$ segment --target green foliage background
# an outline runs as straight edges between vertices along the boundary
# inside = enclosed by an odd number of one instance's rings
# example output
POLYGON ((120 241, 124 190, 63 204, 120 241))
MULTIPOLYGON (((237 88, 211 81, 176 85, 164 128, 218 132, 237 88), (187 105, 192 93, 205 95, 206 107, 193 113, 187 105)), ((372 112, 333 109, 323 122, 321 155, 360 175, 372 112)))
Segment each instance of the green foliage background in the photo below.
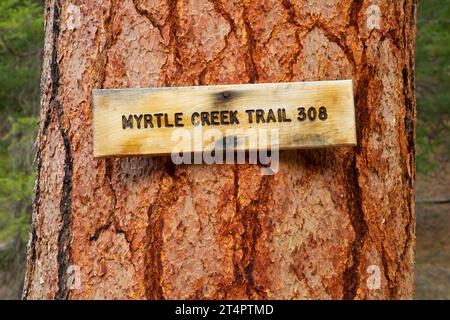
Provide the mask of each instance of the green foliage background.
POLYGON ((418 172, 427 173, 435 169, 439 161, 447 161, 450 154, 450 148, 449 144, 450 132, 449 122, 450 110, 450 0, 424 0, 419 2, 416 46, 415 50, 416 58, 416 89, 418 114, 417 133, 417 154, 416 159, 418 172), (436 152, 445 156, 436 156, 436 152))
MULTIPOLYGON (((44 35, 43 20, 43 2, 35 0, 0 0, 0 271, 15 268, 14 264, 23 264, 29 225, 31 218, 31 200, 34 181, 33 158, 33 146, 37 128, 39 107, 39 83, 42 61, 42 51, 44 35)), ((449 141, 449 125, 450 103, 449 89, 450 61, 450 0, 424 0, 419 2, 418 19, 418 32, 416 46, 416 82, 418 115, 417 138, 418 147, 417 158, 417 171, 427 173, 436 167, 436 153, 450 154, 449 141)))
POLYGON ((18 235, 22 241, 26 241, 30 219, 31 203, 31 193, 34 181, 34 175, 32 166, 33 154, 33 143, 37 125, 37 115, 39 107, 39 83, 42 60, 42 50, 44 33, 43 26, 43 12, 42 3, 29 0, 0 0, 0 242, 8 243, 18 235))
POLYGON ((43 21, 43 5, 41 1, 23 0, 0 0, 0 298, 19 298, 23 279, 26 245, 31 217, 31 205, 32 189, 34 184, 33 155, 33 147, 38 121, 37 116, 39 109, 39 83, 42 61, 42 51, 44 34, 43 21))

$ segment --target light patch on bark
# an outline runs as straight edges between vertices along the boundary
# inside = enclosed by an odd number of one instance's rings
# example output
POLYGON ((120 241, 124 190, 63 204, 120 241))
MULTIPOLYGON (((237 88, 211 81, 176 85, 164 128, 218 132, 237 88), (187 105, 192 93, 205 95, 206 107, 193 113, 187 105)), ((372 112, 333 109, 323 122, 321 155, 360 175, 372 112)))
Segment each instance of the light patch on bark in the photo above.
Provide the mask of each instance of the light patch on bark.
POLYGON ((368 7, 366 11, 367 18, 366 21, 366 26, 368 30, 379 29, 381 28, 381 11, 378 5, 373 4, 368 7))
POLYGON ((80 7, 72 4, 70 4, 67 9, 67 14, 68 16, 66 21, 66 25, 68 30, 74 30, 80 28, 81 24, 81 14, 80 7))

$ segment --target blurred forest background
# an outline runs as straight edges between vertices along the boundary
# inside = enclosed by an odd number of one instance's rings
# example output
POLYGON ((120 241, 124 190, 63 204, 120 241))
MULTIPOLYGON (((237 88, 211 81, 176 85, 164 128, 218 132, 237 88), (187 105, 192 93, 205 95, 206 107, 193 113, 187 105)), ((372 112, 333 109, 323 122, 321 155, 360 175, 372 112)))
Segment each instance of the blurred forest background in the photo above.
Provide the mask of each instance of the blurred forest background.
MULTIPOLYGON (((0 0, 0 299, 15 299, 21 296, 28 232, 31 219, 31 203, 34 178, 33 157, 40 102, 39 93, 44 34, 43 21, 43 1, 33 0, 0 0)), ((416 79, 418 116, 417 131, 417 171, 416 194, 417 234, 416 299, 450 299, 450 204, 444 200, 450 199, 450 17, 450 0, 419 0, 416 51, 416 79)))

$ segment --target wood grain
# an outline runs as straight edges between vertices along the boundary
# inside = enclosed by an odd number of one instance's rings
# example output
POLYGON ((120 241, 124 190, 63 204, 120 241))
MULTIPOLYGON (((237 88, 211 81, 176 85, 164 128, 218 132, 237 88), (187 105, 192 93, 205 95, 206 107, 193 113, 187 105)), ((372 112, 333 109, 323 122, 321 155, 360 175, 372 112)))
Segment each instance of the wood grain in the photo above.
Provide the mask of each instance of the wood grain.
POLYGON ((224 139, 231 136, 239 142, 235 145, 235 150, 244 150, 268 148, 290 149, 356 145, 354 105, 351 80, 333 81, 207 86, 137 89, 93 90, 94 125, 94 157, 141 155, 165 155, 174 152, 198 152, 213 149, 223 145, 224 139), (180 148, 181 136, 192 138, 188 146, 184 143, 180 148), (276 138, 275 129, 278 133, 278 144, 276 138), (194 142, 194 136, 199 138, 194 142))

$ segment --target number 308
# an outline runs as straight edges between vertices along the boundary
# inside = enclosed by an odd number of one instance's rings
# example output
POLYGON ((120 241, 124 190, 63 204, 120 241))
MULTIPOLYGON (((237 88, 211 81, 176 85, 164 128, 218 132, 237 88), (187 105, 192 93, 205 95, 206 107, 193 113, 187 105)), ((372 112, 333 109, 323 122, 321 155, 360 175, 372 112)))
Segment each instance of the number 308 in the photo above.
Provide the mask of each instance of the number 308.
POLYGON ((298 111, 298 118, 297 116, 298 121, 303 121, 307 119, 311 121, 315 121, 317 118, 322 121, 326 120, 328 117, 327 111, 326 107, 321 106, 318 110, 314 107, 311 107, 306 110, 306 108, 305 107, 301 107, 297 109, 298 111))

